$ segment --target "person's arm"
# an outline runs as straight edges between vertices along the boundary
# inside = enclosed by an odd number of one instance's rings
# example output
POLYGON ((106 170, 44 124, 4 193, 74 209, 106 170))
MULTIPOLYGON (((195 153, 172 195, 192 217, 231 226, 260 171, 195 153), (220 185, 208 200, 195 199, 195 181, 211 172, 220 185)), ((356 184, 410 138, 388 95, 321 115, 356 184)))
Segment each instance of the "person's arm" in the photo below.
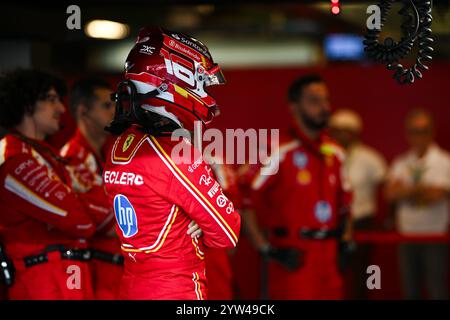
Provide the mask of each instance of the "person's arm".
POLYGON ((449 197, 450 193, 448 189, 443 187, 433 186, 420 183, 415 185, 410 186, 405 184, 400 181, 396 180, 397 181, 390 181, 386 184, 385 191, 386 198, 391 202, 396 202, 404 200, 408 200, 419 203, 424 204, 431 204, 442 200, 449 197))
POLYGON ((350 182, 350 178, 344 170, 343 166, 343 162, 345 159, 345 155, 336 154, 335 157, 337 167, 336 178, 337 176, 336 205, 337 215, 339 226, 342 230, 342 241, 351 241, 353 238, 353 216, 352 212, 353 196, 353 187, 350 182))
POLYGON ((389 180, 385 185, 384 193, 386 198, 389 202, 396 202, 404 200, 413 200, 416 196, 418 192, 417 186, 412 185, 412 186, 406 184, 399 180, 389 180))
POLYGON ((242 211, 241 212, 242 220, 244 229, 250 241, 255 248, 260 252, 264 252, 270 245, 270 244, 264 235, 257 221, 255 210, 247 209, 242 211))
POLYGON ((431 204, 445 199, 449 197, 450 193, 448 189, 443 187, 432 186, 421 184, 419 184, 416 188, 416 200, 421 203, 427 204, 431 204))
POLYGON ((95 224, 97 233, 109 236, 116 236, 115 229, 115 224, 114 213, 110 204, 104 188, 102 180, 98 172, 93 171, 93 169, 89 169, 87 163, 82 163, 72 155, 77 150, 73 149, 68 149, 72 145, 66 145, 61 152, 61 156, 65 156, 66 164, 66 168, 70 175, 73 190, 77 193, 84 206, 95 224))
POLYGON ((83 203, 76 194, 57 177, 51 174, 46 166, 39 164, 30 154, 23 154, 9 159, 3 164, 0 173, 0 180, 2 187, 2 198, 5 203, 12 206, 16 206, 21 213, 35 219, 49 224, 75 237, 88 237, 92 235, 95 230, 95 226, 86 209, 83 203))
POLYGON ((286 247, 280 248, 272 246, 263 233, 257 221, 256 215, 254 210, 244 210, 242 213, 243 225, 244 229, 250 241, 257 251, 263 256, 274 260, 289 270, 296 270, 304 265, 303 257, 303 252, 296 248, 290 247, 286 247))
POLYGON ((172 179, 169 190, 169 198, 183 210, 201 229, 203 236, 202 238, 205 245, 214 248, 222 248, 235 247, 238 241, 241 219, 239 214, 234 208, 233 204, 223 193, 222 189, 219 184, 213 177, 211 173, 211 168, 203 161, 201 165, 194 170, 187 170, 187 165, 181 165, 171 164, 174 168, 172 179))
POLYGON ((106 235, 111 234, 113 230, 115 233, 115 218, 113 210, 109 202, 105 191, 103 186, 92 185, 87 192, 77 193, 78 197, 82 203, 88 214, 92 219, 95 225, 97 233, 106 235))
POLYGON ((268 188, 276 186, 277 174, 267 175, 263 175, 263 172, 260 168, 253 177, 248 197, 251 204, 248 204, 249 208, 242 213, 243 224, 246 233, 250 241, 255 248, 263 257, 271 259, 275 261, 287 269, 293 271, 302 267, 304 263, 303 258, 303 252, 297 248, 291 247, 283 247, 281 248, 273 246, 264 234, 257 220, 257 212, 253 209, 256 203, 267 200, 268 188))
POLYGON ((246 209, 242 211, 243 226, 248 237, 251 243, 258 252, 263 253, 268 251, 270 247, 270 243, 259 225, 257 217, 258 211, 256 204, 263 202, 268 205, 267 189, 272 185, 276 179, 276 175, 264 175, 260 167, 256 168, 254 167, 247 170, 246 176, 243 177, 247 184, 242 186, 246 193, 245 196, 247 201, 246 205, 246 209))

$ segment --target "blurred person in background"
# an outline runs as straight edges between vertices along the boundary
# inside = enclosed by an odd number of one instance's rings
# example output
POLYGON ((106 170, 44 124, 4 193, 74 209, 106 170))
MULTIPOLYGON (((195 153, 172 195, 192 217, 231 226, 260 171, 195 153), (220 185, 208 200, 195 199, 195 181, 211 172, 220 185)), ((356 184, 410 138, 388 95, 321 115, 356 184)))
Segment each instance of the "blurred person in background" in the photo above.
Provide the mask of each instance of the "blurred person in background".
MULTIPOLYGON (((71 113, 77 124, 77 128, 73 137, 63 146, 60 153, 70 165, 70 172, 73 178, 74 186, 79 192, 87 192, 94 186, 102 186, 102 173, 105 160, 101 150, 110 134, 103 129, 112 121, 114 115, 114 105, 110 97, 112 92, 110 84, 101 78, 83 78, 75 83, 71 88, 69 105, 71 113)), ((120 243, 115 232, 115 221, 113 211, 99 212, 101 222, 98 226, 94 237, 89 240, 89 247, 91 251, 91 264, 95 297, 99 299, 115 299, 118 295, 118 291, 122 273, 123 258, 121 254, 120 243)))
MULTIPOLYGON (((405 124, 406 130, 406 137, 410 147, 409 151, 395 159, 390 170, 386 187, 386 195, 388 200, 396 204, 396 216, 397 228, 400 234, 407 236, 439 236, 448 234, 449 214, 450 168, 450 155, 434 142, 434 122, 430 113, 423 109, 417 109, 408 114, 405 124)), ((422 281, 425 280, 429 298, 434 299, 448 299, 448 243, 416 242, 400 244, 399 253, 404 293, 407 299, 422 299, 422 281)))
POLYGON ((93 218, 98 210, 110 210, 105 198, 98 197, 97 189, 85 194, 76 193, 63 159, 45 141, 46 137, 60 130, 60 118, 65 109, 61 101, 66 89, 63 81, 47 73, 31 70, 17 70, 0 76, 0 124, 10 131, 0 142, 0 242, 15 268, 15 276, 12 284, 8 289, 8 299, 92 299, 93 295, 89 268, 87 262, 90 256, 86 248, 86 239, 94 233, 97 221, 93 218))
MULTIPOLYGON (((385 178, 386 172, 386 163, 382 156, 374 149, 364 144, 361 140, 361 133, 363 128, 363 124, 359 115, 352 110, 344 109, 340 109, 333 113, 330 119, 330 133, 335 140, 346 150, 346 156, 343 165, 344 174, 351 186, 353 194, 351 211, 353 231, 365 231, 374 229, 375 219, 375 215, 377 211, 377 193, 385 178)), ((371 248, 371 244, 358 244, 352 253, 350 262, 352 281, 352 298, 357 299, 367 299, 368 290, 366 284, 367 275, 366 270, 370 262, 371 248)))
POLYGON ((255 213, 251 211, 245 212, 244 225, 253 242, 262 255, 269 258, 268 275, 268 291, 270 299, 343 299, 343 282, 339 264, 338 245, 342 238, 351 236, 348 221, 351 196, 341 176, 341 167, 343 150, 323 133, 328 123, 330 112, 330 106, 328 89, 322 78, 316 75, 309 75, 298 79, 291 84, 288 93, 289 103, 293 118, 293 122, 287 135, 280 138, 278 150, 272 151, 272 156, 278 152, 280 161, 278 173, 270 175, 263 175, 262 171, 257 172, 251 186, 254 198, 255 207, 267 207, 267 220, 264 224, 268 231, 266 235, 258 225, 255 213))

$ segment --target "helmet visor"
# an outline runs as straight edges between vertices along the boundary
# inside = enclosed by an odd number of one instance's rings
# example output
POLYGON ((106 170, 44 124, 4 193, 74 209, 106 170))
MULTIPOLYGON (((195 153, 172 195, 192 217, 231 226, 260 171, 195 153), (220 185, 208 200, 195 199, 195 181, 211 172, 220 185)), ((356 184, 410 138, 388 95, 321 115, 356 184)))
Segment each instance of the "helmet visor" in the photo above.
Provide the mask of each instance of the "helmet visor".
POLYGON ((206 75, 205 86, 209 86, 216 85, 225 84, 226 82, 225 78, 218 64, 215 64, 211 69, 206 72, 206 75))

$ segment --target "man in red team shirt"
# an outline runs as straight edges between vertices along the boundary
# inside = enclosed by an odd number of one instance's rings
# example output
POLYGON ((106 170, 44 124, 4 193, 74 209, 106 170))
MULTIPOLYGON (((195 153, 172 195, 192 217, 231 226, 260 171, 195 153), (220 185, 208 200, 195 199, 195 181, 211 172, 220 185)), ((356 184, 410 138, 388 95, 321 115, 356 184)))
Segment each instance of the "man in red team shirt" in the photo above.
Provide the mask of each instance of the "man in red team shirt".
MULTIPOLYGON (((88 191, 94 186, 102 186, 102 173, 105 159, 102 153, 102 148, 109 135, 104 129, 112 120, 114 116, 114 105, 110 98, 112 91, 109 83, 99 78, 85 78, 78 81, 72 86, 70 96, 70 110, 77 123, 77 129, 74 135, 63 147, 60 153, 68 162, 71 166, 71 173, 75 181, 80 181, 75 186, 80 193, 88 191)), ((90 264, 92 268, 95 297, 99 299, 114 299, 118 296, 119 284, 121 279, 123 260, 120 248, 120 243, 115 233, 115 219, 112 211, 104 211, 103 222, 98 226, 95 236, 88 241, 91 252, 91 259, 90 264)))
POLYGON ((45 136, 58 132, 60 116, 65 110, 60 98, 65 92, 64 82, 48 74, 31 70, 18 70, 3 75, 0 79, 0 125, 9 129, 9 133, 0 141, 0 241, 16 270, 13 284, 8 289, 9 299, 91 299, 93 296, 89 269, 86 261, 90 258, 85 239, 93 234, 99 221, 95 218, 99 211, 110 210, 104 198, 97 197, 101 190, 94 188, 87 194, 76 194, 64 162, 50 146, 44 142, 45 136))
POLYGON ((124 275, 121 283, 120 298, 129 299, 207 299, 207 287, 204 257, 205 247, 218 248, 236 247, 240 226, 240 217, 213 177, 212 170, 188 139, 171 139, 171 133, 180 127, 193 132, 194 121, 198 120, 207 125, 218 111, 215 101, 206 91, 207 86, 225 83, 219 67, 213 60, 206 46, 192 37, 160 28, 144 28, 139 33, 135 45, 128 56, 125 65, 125 81, 119 84, 115 97, 117 101, 115 118, 108 130, 118 136, 107 158, 103 175, 105 186, 116 215, 117 227, 124 254, 124 275), (200 237, 188 234, 191 221, 197 224, 204 234, 200 237))
POLYGON ((267 236, 262 233, 257 226, 254 213, 247 213, 247 225, 253 241, 261 253, 270 258, 268 273, 268 285, 269 297, 273 299, 341 299, 343 294, 342 280, 338 265, 338 244, 343 232, 344 218, 348 215, 350 196, 341 177, 342 150, 323 133, 330 111, 327 86, 319 76, 312 75, 296 80, 291 86, 289 92, 289 102, 294 121, 288 134, 281 140, 276 153, 280 159, 278 172, 273 175, 263 175, 261 170, 255 175, 251 187, 256 196, 254 202, 267 213, 263 218, 267 236))

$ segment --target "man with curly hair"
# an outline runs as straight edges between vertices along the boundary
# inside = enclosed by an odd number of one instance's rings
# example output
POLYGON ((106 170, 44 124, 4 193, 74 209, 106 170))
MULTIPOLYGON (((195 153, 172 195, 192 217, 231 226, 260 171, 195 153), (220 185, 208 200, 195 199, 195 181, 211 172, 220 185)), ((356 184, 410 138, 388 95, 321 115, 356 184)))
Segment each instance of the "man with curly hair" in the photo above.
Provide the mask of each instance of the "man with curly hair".
POLYGON ((72 187, 72 183, 63 161, 45 140, 47 136, 56 133, 60 127, 59 120, 65 109, 61 101, 66 89, 63 81, 47 73, 31 70, 17 70, 0 76, 0 126, 8 129, 8 133, 0 142, 0 240, 15 269, 14 281, 8 288, 8 299, 83 299, 93 297, 88 266, 89 253, 85 248, 85 238, 89 237, 95 232, 95 210, 109 210, 108 206, 102 203, 103 198, 96 195, 97 190, 84 194, 76 194, 72 187))

